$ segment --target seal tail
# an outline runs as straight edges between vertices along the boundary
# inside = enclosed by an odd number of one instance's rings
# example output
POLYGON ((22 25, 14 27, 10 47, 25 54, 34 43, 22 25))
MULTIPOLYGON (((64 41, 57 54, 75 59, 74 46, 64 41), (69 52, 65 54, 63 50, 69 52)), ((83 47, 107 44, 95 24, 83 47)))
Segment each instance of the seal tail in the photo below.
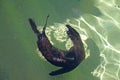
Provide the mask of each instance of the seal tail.
POLYGON ((29 22, 31 26, 33 31, 34 31, 34 33, 38 35, 39 34, 40 34, 39 30, 38 30, 36 25, 34 21, 30 18, 29 17, 29 22))

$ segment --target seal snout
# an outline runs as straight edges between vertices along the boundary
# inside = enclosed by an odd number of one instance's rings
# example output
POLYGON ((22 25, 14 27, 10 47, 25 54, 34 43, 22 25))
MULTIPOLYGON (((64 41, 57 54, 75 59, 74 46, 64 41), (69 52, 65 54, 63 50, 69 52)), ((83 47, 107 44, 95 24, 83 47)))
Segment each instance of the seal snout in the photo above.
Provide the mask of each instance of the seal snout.
POLYGON ((72 27, 68 24, 66 24, 66 27, 68 28, 72 27))

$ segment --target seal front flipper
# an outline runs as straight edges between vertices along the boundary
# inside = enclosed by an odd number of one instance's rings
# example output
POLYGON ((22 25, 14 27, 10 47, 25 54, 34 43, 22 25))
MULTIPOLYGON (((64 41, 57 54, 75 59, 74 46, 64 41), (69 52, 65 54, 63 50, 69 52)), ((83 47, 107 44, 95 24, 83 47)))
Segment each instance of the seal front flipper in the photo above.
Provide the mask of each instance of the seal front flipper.
POLYGON ((54 76, 62 74, 70 71, 74 69, 75 68, 70 67, 72 68, 68 67, 64 67, 58 70, 53 71, 50 73, 49 74, 49 75, 54 76))
POLYGON ((75 56, 74 47, 71 47, 65 56, 66 59, 70 60, 74 60, 75 58, 75 56))

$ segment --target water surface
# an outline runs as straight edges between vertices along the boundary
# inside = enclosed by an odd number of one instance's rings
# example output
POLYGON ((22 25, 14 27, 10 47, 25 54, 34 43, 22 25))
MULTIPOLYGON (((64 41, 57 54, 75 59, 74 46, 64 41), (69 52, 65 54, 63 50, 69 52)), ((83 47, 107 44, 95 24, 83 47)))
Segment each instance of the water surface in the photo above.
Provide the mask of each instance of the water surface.
POLYGON ((0 59, 0 80, 120 80, 120 47, 119 43, 120 37, 119 38, 120 30, 120 1, 118 0, 62 0, 58 1, 54 0, 24 0, 26 1, 20 0, 7 0, 5 1, 1 0, 0 3, 0 59), (53 77, 49 76, 48 73, 58 68, 52 65, 43 59, 37 49, 36 41, 37 39, 35 35, 32 31, 30 26, 28 22, 28 18, 33 18, 41 31, 43 24, 44 26, 45 19, 48 14, 50 14, 50 17, 48 22, 48 26, 46 32, 47 35, 51 41, 52 44, 58 48, 63 49, 68 49, 73 45, 68 37, 67 38, 65 24, 69 24, 78 31, 81 36, 84 43, 85 48, 86 52, 86 59, 74 70, 72 72, 57 76, 53 77))

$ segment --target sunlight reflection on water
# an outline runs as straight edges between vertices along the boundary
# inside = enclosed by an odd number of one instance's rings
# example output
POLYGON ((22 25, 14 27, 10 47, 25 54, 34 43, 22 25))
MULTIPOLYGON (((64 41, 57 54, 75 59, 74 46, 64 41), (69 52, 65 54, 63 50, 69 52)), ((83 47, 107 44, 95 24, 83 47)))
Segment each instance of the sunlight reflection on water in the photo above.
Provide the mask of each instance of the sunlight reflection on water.
MULTIPOLYGON (((64 23, 55 23, 55 25, 47 27, 46 33, 50 40, 53 45, 55 43, 53 42, 52 41, 52 36, 59 42, 65 42, 66 49, 69 49, 72 45, 72 44, 71 40, 67 37, 66 32, 67 28, 66 30, 65 24, 69 24, 78 31, 84 43, 84 44, 86 51, 86 60, 90 55, 89 50, 87 50, 87 45, 85 42, 88 38, 92 38, 95 42, 99 48, 100 52, 99 56, 101 57, 101 62, 91 73, 95 76, 100 78, 100 80, 120 80, 120 45, 117 45, 120 39, 120 38, 117 37, 120 33, 120 13, 120 8, 116 7, 117 6, 115 2, 115 0, 99 0, 97 4, 96 2, 96 6, 102 13, 102 15, 98 17, 99 16, 96 16, 89 14, 82 15, 80 18, 76 19, 73 19, 78 23, 76 24, 70 23, 71 20, 69 19, 64 23), (114 35, 114 34, 118 34, 118 35, 114 35)), ((42 28, 43 27, 39 27, 41 31, 42 28)), ((42 57, 41 54, 40 57, 42 57)))

